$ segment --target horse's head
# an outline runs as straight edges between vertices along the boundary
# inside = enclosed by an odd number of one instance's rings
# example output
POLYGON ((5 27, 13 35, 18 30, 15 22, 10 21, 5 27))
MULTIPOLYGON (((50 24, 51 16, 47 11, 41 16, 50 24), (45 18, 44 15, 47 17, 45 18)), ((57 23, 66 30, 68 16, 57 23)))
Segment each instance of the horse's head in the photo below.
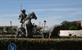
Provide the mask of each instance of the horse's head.
POLYGON ((31 23, 31 19, 35 19, 36 21, 37 18, 34 12, 31 12, 31 14, 30 12, 24 20, 24 24, 30 24, 31 23))
POLYGON ((35 13, 33 12, 31 12, 31 19, 35 19, 36 21, 37 18, 35 13))

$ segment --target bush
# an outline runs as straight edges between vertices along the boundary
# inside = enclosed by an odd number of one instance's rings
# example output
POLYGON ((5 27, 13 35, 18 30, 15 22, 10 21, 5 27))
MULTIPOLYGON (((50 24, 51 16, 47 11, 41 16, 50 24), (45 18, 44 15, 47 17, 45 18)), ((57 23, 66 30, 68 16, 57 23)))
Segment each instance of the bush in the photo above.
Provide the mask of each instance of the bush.
POLYGON ((22 38, 11 38, 13 39, 7 38, 1 38, 0 41, 0 50, 8 50, 8 45, 11 43, 15 43, 17 48, 17 50, 82 50, 82 38, 63 38, 49 39, 36 39, 22 38))
POLYGON ((69 30, 77 30, 77 27, 73 26, 69 27, 69 30))

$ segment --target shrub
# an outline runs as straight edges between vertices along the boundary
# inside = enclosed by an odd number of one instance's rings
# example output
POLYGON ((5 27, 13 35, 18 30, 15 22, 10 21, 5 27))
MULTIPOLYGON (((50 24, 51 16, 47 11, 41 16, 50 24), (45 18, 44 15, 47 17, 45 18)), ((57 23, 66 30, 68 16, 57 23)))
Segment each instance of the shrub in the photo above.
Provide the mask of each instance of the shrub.
POLYGON ((11 43, 15 43, 17 47, 17 50, 82 50, 82 38, 63 38, 49 39, 37 39, 23 38, 12 38, 14 39, 7 38, 4 38, 0 39, 0 50, 8 50, 8 45, 11 43))

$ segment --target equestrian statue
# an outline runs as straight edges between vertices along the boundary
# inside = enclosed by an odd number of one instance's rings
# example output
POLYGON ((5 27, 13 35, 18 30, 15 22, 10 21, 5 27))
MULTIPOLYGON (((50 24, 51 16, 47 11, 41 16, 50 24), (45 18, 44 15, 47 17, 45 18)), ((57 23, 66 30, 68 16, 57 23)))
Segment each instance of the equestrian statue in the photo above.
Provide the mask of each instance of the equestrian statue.
MULTIPOLYGON (((54 38, 55 37, 59 37, 60 30, 62 25, 57 25, 56 27, 56 25, 49 28, 45 28, 44 30, 44 27, 36 25, 30 21, 33 19, 35 19, 36 21, 37 18, 35 13, 33 12, 29 13, 27 16, 26 11, 27 10, 22 9, 24 10, 21 10, 21 14, 19 15, 19 19, 21 24, 20 28, 18 28, 17 38, 18 37, 25 37, 32 38, 33 36, 33 34, 37 33, 42 35, 42 37, 46 37, 50 38, 50 37, 54 38)), ((45 20, 45 22, 46 22, 46 21, 45 20)))
POLYGON ((36 21, 37 18, 34 12, 29 13, 27 16, 26 11, 27 10, 22 9, 24 10, 21 10, 21 15, 20 13, 19 18, 21 25, 21 26, 18 30, 17 38, 18 37, 20 36, 20 33, 22 37, 30 37, 28 38, 32 37, 32 36, 33 30, 32 32, 33 28, 33 25, 31 21, 33 19, 35 19, 36 21))

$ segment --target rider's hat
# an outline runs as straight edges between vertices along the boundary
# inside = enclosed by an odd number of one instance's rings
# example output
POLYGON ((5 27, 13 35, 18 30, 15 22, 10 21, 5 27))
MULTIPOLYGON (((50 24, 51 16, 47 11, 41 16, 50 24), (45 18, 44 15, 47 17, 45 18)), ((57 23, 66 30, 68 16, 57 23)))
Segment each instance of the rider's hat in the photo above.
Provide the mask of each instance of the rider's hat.
POLYGON ((27 11, 24 9, 21 11, 24 13, 27 11))

